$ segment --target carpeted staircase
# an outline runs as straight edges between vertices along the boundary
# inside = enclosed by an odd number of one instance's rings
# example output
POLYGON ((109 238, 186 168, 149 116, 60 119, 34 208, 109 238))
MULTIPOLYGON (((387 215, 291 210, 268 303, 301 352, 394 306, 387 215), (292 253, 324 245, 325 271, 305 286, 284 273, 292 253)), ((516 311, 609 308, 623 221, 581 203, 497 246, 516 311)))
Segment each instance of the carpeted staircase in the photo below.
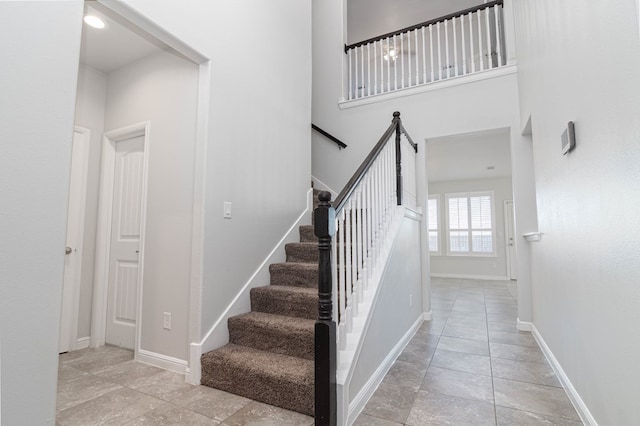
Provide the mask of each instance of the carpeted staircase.
MULTIPOLYGON (((202 384, 290 410, 313 415, 314 409, 314 326, 317 315, 318 247, 312 224, 300 227, 300 242, 285 245, 286 262, 270 265, 271 285, 251 289, 251 312, 228 319, 230 344, 202 355, 202 384)), ((314 210, 317 205, 317 190, 314 190, 314 210)))

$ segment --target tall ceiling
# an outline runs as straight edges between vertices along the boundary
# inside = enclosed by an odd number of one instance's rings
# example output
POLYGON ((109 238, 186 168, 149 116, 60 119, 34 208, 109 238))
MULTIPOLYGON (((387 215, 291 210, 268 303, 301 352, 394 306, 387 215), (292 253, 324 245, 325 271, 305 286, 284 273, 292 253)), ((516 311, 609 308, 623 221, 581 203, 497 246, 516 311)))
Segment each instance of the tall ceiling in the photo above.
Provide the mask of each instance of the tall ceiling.
POLYGON ((431 139, 427 141, 427 170, 429 182, 434 182, 511 177, 510 144, 509 134, 507 130, 489 131, 431 139))
POLYGON ((347 22, 348 44, 353 43, 404 28, 478 5, 483 3, 484 0, 359 0, 347 0, 347 22))
POLYGON ((98 16, 108 25, 103 29, 93 28, 85 24, 83 24, 80 62, 105 73, 107 73, 147 56, 162 51, 157 46, 138 35, 119 23, 90 6, 86 6, 85 13, 98 16))

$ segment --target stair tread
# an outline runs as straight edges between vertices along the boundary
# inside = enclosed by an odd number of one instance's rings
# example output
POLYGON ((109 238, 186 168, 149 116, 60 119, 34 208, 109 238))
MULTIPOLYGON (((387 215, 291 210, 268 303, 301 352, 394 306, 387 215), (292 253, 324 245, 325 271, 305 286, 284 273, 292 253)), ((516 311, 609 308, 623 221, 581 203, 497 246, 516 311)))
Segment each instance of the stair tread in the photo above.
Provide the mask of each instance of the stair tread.
POLYGON ((311 295, 313 296, 317 296, 317 289, 314 287, 299 287, 280 285, 267 285, 269 286, 257 287, 251 291, 262 292, 290 293, 305 294, 311 295))
POLYGON ((210 362, 213 357, 218 355, 229 360, 225 364, 232 368, 241 369, 251 371, 260 372, 265 375, 289 377, 289 379, 313 382, 314 362, 315 361, 261 350, 246 346, 237 345, 231 343, 202 355, 202 364, 210 362))
POLYGON ((310 319, 286 316, 261 312, 249 312, 244 314, 239 315, 229 318, 229 323, 235 322, 252 323, 258 326, 276 329, 287 329, 293 331, 297 330, 303 332, 314 329, 315 321, 310 319))

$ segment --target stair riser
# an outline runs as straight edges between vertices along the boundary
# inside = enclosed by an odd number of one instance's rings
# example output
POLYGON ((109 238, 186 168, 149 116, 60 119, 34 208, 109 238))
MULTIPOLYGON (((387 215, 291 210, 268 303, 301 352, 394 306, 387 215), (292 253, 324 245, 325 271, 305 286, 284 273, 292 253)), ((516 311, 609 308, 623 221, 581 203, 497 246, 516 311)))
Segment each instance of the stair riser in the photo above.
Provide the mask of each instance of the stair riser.
POLYGON ((231 369, 226 366, 223 359, 214 359, 202 364, 202 384, 258 401, 290 410, 313 416, 314 412, 314 387, 313 382, 301 383, 283 382, 269 376, 261 375, 259 371, 244 371, 236 369, 231 369))
POLYGON ((287 263, 288 262, 313 263, 317 263, 319 258, 319 254, 317 245, 309 244, 288 244, 285 246, 286 258, 287 263))
POLYGON ((228 322, 230 338, 230 342, 237 345, 250 347, 261 350, 310 360, 314 359, 314 334, 313 329, 303 330, 299 329, 275 328, 263 324, 247 321, 242 317, 232 317, 228 322))
POLYGON ((306 268, 304 269, 289 265, 283 264, 276 265, 271 265, 270 270, 271 285, 281 285, 298 287, 317 288, 318 282, 318 272, 317 268, 310 269, 306 268))
POLYGON ((300 242, 317 242, 318 240, 314 233, 314 229, 313 226, 300 226, 299 230, 300 238, 300 242))
POLYGON ((282 294, 254 288, 251 292, 251 307, 252 311, 262 312, 295 317, 305 318, 315 320, 317 316, 318 299, 317 295, 297 294, 282 294))

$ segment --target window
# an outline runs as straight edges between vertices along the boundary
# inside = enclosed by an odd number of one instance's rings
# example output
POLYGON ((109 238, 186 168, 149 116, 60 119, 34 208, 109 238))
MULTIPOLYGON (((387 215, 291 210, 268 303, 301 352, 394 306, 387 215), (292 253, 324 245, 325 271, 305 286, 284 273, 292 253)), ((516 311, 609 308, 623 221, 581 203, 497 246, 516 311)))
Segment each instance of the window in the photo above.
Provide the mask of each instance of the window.
POLYGON ((493 192, 474 192, 467 193, 446 194, 448 215, 448 255, 482 255, 486 256, 495 255, 493 207, 493 192))
POLYGON ((440 254, 439 233, 439 213, 440 195, 429 195, 428 200, 428 240, 429 252, 432 254, 440 254))

